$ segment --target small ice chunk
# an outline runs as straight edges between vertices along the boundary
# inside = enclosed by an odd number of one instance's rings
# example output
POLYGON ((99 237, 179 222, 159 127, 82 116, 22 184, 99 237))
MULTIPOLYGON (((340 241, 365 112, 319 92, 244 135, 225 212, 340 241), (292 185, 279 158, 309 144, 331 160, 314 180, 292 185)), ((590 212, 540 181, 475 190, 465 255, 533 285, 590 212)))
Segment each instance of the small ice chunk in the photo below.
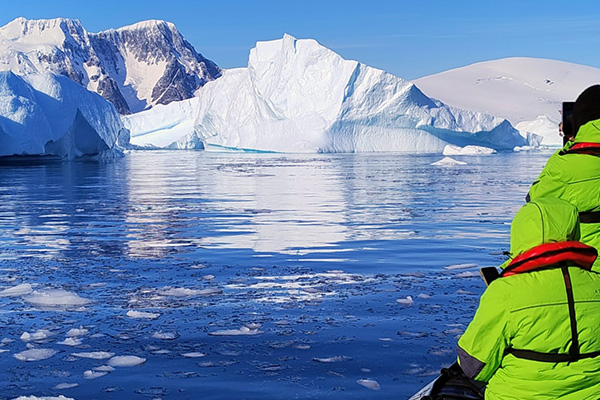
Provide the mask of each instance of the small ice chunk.
POLYGON ((416 297, 423 299, 427 299, 431 298, 431 295, 425 294, 426 293, 421 293, 416 297))
POLYGON ((83 377, 86 379, 95 379, 104 376, 108 374, 108 372, 104 371, 98 371, 86 370, 85 372, 84 370, 83 377))
POLYGON ((57 344, 72 346, 77 346, 81 344, 82 344, 82 340, 79 338, 73 337, 69 337, 64 340, 60 342, 57 342, 57 344))
POLYGON ((481 274, 477 271, 465 271, 455 275, 455 277, 460 278, 464 278, 479 277, 480 275, 481 274))
POLYGON ((199 352, 190 352, 181 354, 183 357, 190 358, 198 358, 205 357, 206 355, 205 353, 199 352))
POLYGON ((103 366, 96 367, 95 366, 94 371, 105 372, 111 372, 115 370, 115 368, 111 366, 107 365, 101 365, 103 366))
POLYGON ((444 166, 461 165, 465 165, 468 163, 460 161, 454 159, 450 157, 444 157, 444 158, 436 162, 431 163, 431 165, 436 166, 444 166))
POLYGON ((0 291, 0 297, 17 297, 29 294, 33 291, 32 288, 31 284, 26 283, 28 284, 23 284, 19 285, 9 288, 0 291))
POLYGON ((82 298, 75 293, 63 290, 45 290, 43 291, 35 291, 23 297, 25 301, 35 306, 54 308, 70 308, 83 306, 90 303, 89 299, 82 298))
POLYGON ((159 318, 160 314, 156 313, 144 312, 139 311, 129 310, 126 315, 131 318, 136 319, 149 319, 153 320, 159 318))
POLYGON ((380 389, 380 385, 376 380, 370 379, 360 379, 356 382, 360 385, 372 390, 378 390, 380 389))
POLYGON ((158 331, 153 334, 152 337, 156 339, 167 340, 173 340, 179 337, 179 334, 176 332, 168 332, 158 331))
POLYGON ((413 300, 412 296, 407 296, 406 298, 396 299, 397 303, 407 306, 412 305, 414 301, 413 300))
POLYGON ((78 383, 60 383, 55 386, 54 389, 59 390, 68 389, 76 387, 80 386, 79 385, 78 383))
POLYGON ((209 281, 211 281, 215 279, 215 276, 213 275, 207 275, 203 276, 203 279, 209 281))
POLYGON ((26 362, 39 361, 47 359, 55 355, 58 351, 52 349, 38 348, 33 348, 13 355, 17 360, 26 362))
POLYGON ((45 329, 41 329, 32 334, 25 332, 20 336, 20 339, 25 342, 34 341, 41 341, 45 340, 54 335, 53 333, 45 329))
POLYGON ((115 356, 108 361, 108 365, 115 367, 127 367, 136 366, 144 363, 146 360, 145 358, 134 356, 115 356))
POLYGON ((88 332, 88 330, 82 327, 78 327, 80 328, 74 328, 69 330, 66 335, 68 337, 74 337, 83 336, 87 334, 88 332))
POLYGON ((459 264, 449 265, 445 267, 443 268, 447 270, 467 269, 475 268, 479 265, 475 263, 462 263, 464 264, 459 264))
POLYGON ((211 332, 207 333, 212 336, 249 336, 258 335, 264 333, 258 329, 252 329, 247 326, 243 326, 239 329, 221 330, 211 332))
POLYGON ((16 398, 12 399, 13 400, 74 400, 73 398, 69 398, 62 395, 57 396, 59 397, 51 396, 44 396, 40 397, 32 395, 30 396, 20 396, 16 398))
POLYGON ((96 351, 98 352, 86 352, 72 353, 73 356, 81 358, 86 358, 99 360, 104 359, 110 358, 114 356, 114 353, 101 351, 96 351))
POLYGON ((331 356, 333 357, 319 358, 313 358, 313 361, 323 363, 332 363, 346 361, 351 360, 351 358, 347 356, 331 356))
POLYGON ((201 296, 208 296, 220 294, 222 293, 222 290, 218 288, 194 289, 184 288, 177 288, 165 287, 159 291, 159 294, 165 296, 178 297, 201 296))
POLYGON ((472 145, 468 145, 464 147, 457 146, 453 145, 446 145, 443 151, 444 156, 469 155, 484 155, 495 154, 496 150, 487 147, 472 145))

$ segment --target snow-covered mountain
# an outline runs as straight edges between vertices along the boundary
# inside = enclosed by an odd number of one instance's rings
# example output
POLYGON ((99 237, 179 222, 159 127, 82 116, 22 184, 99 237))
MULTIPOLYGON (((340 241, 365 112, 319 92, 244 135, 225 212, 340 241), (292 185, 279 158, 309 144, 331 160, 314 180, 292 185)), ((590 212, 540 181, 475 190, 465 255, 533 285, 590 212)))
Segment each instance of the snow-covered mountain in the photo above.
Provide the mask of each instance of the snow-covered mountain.
POLYGON ((562 145, 562 139, 558 134, 557 124, 561 119, 562 101, 574 101, 583 90, 591 85, 600 83, 600 69, 556 60, 528 58, 507 58, 498 60, 483 62, 417 79, 413 82, 427 95, 457 107, 486 113, 509 120, 524 135, 535 133, 544 137, 542 144, 549 145, 562 145))
POLYGON ((424 95, 413 83, 355 61, 346 60, 313 40, 298 40, 286 34, 282 39, 258 43, 251 51, 247 68, 227 70, 220 79, 207 83, 199 92, 199 97, 173 103, 123 117, 124 123, 131 131, 133 144, 151 147, 226 149, 239 149, 288 152, 364 152, 368 151, 441 152, 447 144, 463 146, 471 144, 503 149, 510 149, 527 143, 505 119, 447 106, 424 95))
POLYGON ((186 41, 173 24, 164 21, 150 20, 121 28, 95 33, 88 33, 78 20, 60 18, 44 20, 28 20, 24 18, 17 18, 0 29, 0 70, 10 70, 19 75, 34 74, 48 72, 66 76, 90 90, 98 93, 113 103, 121 115, 143 110, 158 104, 163 104, 192 97, 197 90, 206 83, 220 76, 221 70, 215 63, 203 57, 186 41))
POLYGON ((121 150, 129 144, 129 133, 124 127, 114 106, 97 94, 89 91, 66 77, 53 75, 49 73, 19 76, 10 71, 2 71, 0 75, 0 156, 23 155, 54 155, 69 159, 94 155, 110 155, 121 150))

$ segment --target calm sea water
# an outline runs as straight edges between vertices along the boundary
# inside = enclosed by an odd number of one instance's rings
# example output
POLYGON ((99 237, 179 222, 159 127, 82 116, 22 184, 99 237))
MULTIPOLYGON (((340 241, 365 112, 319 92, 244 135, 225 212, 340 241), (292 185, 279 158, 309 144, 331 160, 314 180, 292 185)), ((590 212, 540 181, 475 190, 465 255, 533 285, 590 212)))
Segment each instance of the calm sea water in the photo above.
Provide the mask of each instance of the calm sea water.
POLYGON ((508 245, 510 222, 550 152, 514 153, 462 158, 469 165, 446 167, 430 166, 440 156, 404 156, 391 154, 295 155, 155 151, 131 153, 118 160, 103 162, 52 163, 29 166, 0 166, 0 290, 18 287, 20 293, 0 292, 0 399, 27 395, 62 395, 79 399, 167 398, 174 399, 406 398, 453 360, 456 340, 472 316, 484 286, 478 277, 478 267, 499 264, 508 245), (82 357, 81 353, 101 352, 145 358, 143 365, 105 367, 111 359, 82 357), (38 361, 20 361, 14 357, 29 349, 47 349, 52 356, 38 361))

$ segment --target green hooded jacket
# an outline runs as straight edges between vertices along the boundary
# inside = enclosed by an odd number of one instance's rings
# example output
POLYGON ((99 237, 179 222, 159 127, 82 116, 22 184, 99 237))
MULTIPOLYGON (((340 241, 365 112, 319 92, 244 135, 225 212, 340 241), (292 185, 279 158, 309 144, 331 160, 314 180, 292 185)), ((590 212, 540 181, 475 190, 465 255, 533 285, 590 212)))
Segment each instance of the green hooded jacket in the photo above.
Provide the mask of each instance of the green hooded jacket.
MULTIPOLYGON (((596 400, 600 398, 600 355, 569 362, 536 361, 515 355, 513 349, 549 354, 553 357, 557 354, 568 355, 575 337, 579 343, 578 349, 581 354, 600 352, 600 274, 575 266, 564 266, 571 283, 574 307, 571 314, 568 298, 567 281, 560 267, 541 269, 501 277, 491 283, 482 296, 474 318, 458 342, 459 363, 466 375, 477 380, 488 382, 485 396, 486 400, 560 399, 579 400, 596 400), (572 330, 575 325, 575 335, 572 330)), ((511 253, 514 258, 532 249, 537 250, 543 244, 578 240, 579 234, 578 212, 570 203, 554 198, 542 198, 526 204, 515 216, 511 229, 511 253)))
MULTIPOLYGON (((533 182, 528 195, 528 199, 533 200, 544 197, 554 197, 566 200, 578 208, 579 212, 600 212, 600 156, 587 154, 576 154, 568 153, 569 149, 579 143, 600 143, 600 120, 595 120, 587 123, 580 128, 573 142, 569 142, 560 150, 551 156, 537 180, 533 182)), ((600 223, 581 223, 581 241, 600 250, 600 223)), ((600 272, 600 259, 598 259, 593 267, 595 271, 600 272)))

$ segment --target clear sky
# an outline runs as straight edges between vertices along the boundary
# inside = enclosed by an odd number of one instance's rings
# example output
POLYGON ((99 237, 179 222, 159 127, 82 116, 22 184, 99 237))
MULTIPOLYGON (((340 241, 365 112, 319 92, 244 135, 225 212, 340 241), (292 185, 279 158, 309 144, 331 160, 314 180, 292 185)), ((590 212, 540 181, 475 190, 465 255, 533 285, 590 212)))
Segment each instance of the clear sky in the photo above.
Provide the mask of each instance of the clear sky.
POLYGON ((370 0, 302 0, 194 1, 172 0, 85 0, 75 1, 10 0, 2 2, 0 10, 0 26, 19 16, 33 19, 61 17, 78 18, 89 32, 119 27, 147 19, 162 19, 173 22, 195 49, 224 68, 246 66, 249 51, 257 41, 281 38, 285 32, 300 38, 313 38, 348 59, 354 59, 408 79, 412 79, 481 61, 507 57, 521 56, 558 59, 600 68, 600 2, 584 0, 541 1, 435 0, 370 0))

